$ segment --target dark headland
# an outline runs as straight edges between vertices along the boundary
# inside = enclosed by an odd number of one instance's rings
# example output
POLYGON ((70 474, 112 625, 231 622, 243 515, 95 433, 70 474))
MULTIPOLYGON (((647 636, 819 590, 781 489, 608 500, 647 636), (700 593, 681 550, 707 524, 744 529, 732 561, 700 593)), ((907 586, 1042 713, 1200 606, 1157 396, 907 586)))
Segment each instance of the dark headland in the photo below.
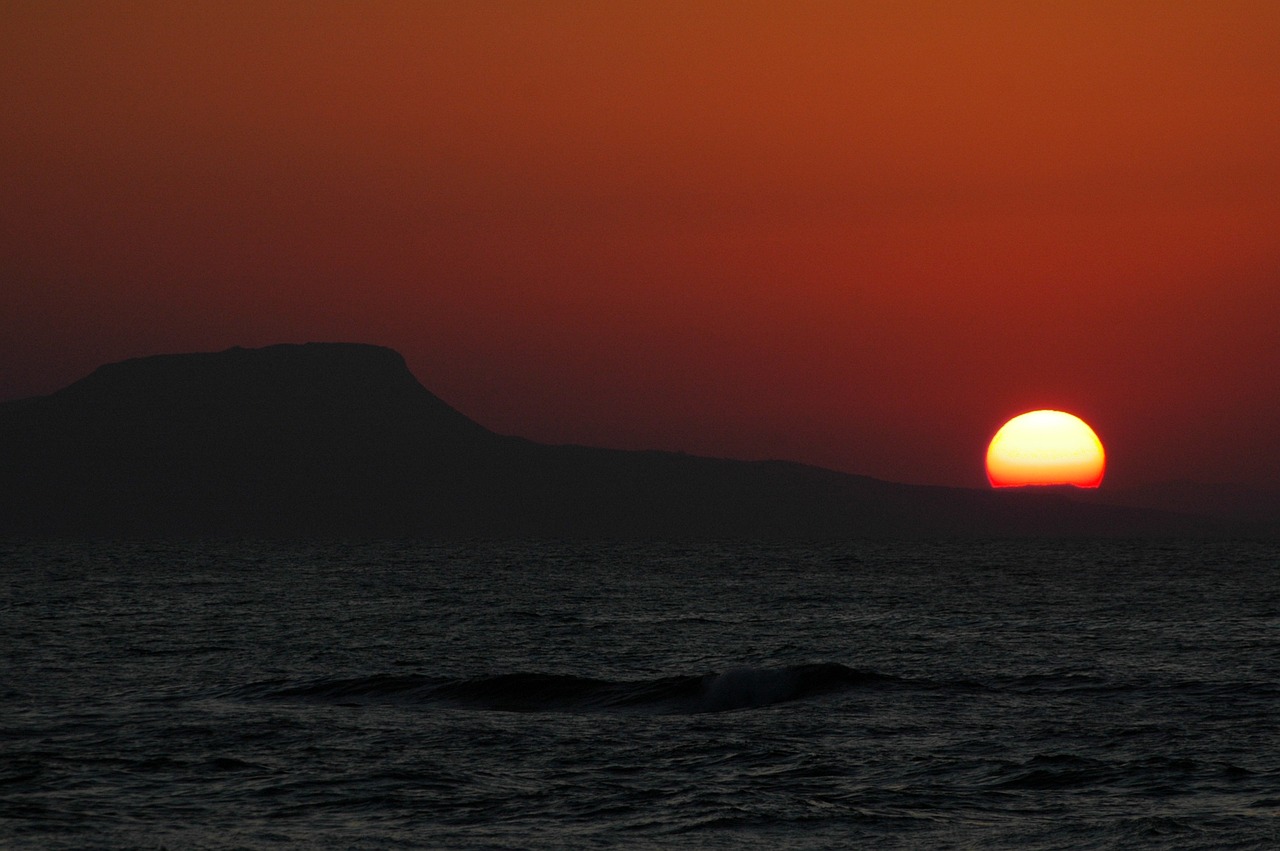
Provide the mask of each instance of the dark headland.
POLYGON ((781 461, 745 462, 668 453, 544 445, 491 432, 450 407, 420 384, 393 350, 369 345, 314 343, 198 354, 160 355, 110 364, 54 394, 0 404, 0 537, 268 536, 468 538, 482 537, 827 539, 852 537, 1055 536, 1197 535, 1231 531, 1224 521, 1197 514, 1112 505, 1062 492, 1033 493, 903 485, 781 461))

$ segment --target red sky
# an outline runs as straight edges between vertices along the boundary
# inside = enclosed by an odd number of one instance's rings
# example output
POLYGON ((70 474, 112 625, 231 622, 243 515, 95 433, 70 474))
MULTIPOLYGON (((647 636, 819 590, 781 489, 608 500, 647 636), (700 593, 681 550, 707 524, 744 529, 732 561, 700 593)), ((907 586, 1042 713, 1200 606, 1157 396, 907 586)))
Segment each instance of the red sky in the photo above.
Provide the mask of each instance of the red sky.
POLYGON ((0 9, 0 399, 54 391, 104 362, 146 354, 313 340, 360 340, 398 348, 427 387, 489 428, 541 440, 751 458, 782 457, 899 481, 983 487, 985 443, 1007 417, 1042 406, 1068 409, 1092 423, 1110 452, 1107 487, 1180 478, 1276 485, 1280 471, 1280 3, 1258 2, 622 2, 30 2, 0 9))

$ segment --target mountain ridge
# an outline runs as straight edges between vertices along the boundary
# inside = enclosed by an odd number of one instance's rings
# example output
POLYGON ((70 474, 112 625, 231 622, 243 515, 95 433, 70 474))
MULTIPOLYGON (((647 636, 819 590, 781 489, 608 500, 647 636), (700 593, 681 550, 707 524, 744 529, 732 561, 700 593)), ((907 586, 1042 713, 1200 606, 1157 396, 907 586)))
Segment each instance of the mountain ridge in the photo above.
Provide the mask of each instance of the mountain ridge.
POLYGON ((412 375, 400 354, 382 347, 349 343, 306 343, 207 353, 157 355, 109 364, 51 395, 0 404, 0 536, 332 536, 807 539, 876 536, 1127 535, 1218 534, 1224 526, 1211 518, 1077 500, 1059 493, 1018 493, 900 484, 784 461, 740 461, 672 453, 544 444, 491 432, 435 396, 412 375))

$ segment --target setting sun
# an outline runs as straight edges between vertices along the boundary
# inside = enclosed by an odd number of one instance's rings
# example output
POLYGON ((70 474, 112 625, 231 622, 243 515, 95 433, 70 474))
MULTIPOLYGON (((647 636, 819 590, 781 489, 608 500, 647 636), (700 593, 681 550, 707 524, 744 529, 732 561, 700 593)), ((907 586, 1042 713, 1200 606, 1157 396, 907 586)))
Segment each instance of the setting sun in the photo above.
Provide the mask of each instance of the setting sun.
POLYGON ((989 444, 986 460, 988 478, 993 487, 1006 487, 1067 484, 1085 488, 1094 488, 1100 486, 1105 470, 1105 453, 1101 442, 1090 426, 1074 415, 1056 410, 1037 410, 1014 417, 999 429, 989 444))

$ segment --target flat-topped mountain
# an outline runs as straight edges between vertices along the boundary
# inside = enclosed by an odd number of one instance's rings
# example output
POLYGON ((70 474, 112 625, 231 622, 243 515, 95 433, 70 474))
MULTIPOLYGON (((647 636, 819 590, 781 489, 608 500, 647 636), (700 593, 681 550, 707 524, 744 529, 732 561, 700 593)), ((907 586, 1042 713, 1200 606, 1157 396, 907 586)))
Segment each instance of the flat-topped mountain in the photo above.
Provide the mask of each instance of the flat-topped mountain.
POLYGON ((486 434, 485 430, 427 391, 412 375, 399 354, 387 348, 357 344, 312 343, 303 345, 277 345, 259 349, 234 348, 222 352, 144 357, 102 366, 85 378, 46 398, 9 403, 14 409, 39 408, 51 416, 78 414, 93 417, 97 426, 163 431, 167 440, 180 441, 194 430, 263 438, 265 426, 331 432, 362 439, 387 438, 386 429, 413 424, 417 438, 425 426, 434 439, 464 439, 486 434))
POLYGON ((317 343, 140 358, 105 366, 53 395, 0 404, 0 536, 284 535, 289 536, 788 538, 804 539, 867 536, 1132 535, 1212 533, 1217 527, 1206 518, 1098 504, 1064 495, 901 485, 782 461, 746 462, 672 454, 544 445, 491 432, 450 407, 420 384, 393 350, 368 345, 317 343))

